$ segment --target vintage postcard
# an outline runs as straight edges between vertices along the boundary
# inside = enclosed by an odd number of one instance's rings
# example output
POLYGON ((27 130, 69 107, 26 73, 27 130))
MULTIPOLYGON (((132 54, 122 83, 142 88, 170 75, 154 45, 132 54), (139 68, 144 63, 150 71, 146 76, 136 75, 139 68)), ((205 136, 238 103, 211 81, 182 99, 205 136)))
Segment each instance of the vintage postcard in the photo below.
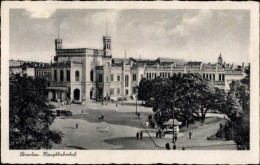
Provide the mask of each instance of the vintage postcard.
POLYGON ((259 4, 255 2, 155 2, 1 2, 1 29, 1 163, 58 163, 69 164, 76 163, 85 164, 115 163, 146 164, 156 163, 217 164, 240 164, 259 163, 259 4))

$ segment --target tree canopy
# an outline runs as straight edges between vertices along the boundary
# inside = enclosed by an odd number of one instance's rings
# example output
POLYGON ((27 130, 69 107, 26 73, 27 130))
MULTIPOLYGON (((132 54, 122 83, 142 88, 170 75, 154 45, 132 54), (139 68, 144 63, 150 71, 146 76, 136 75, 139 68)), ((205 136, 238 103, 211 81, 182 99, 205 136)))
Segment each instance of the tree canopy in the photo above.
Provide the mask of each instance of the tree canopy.
POLYGON ((224 100, 225 90, 216 89, 207 79, 203 79, 199 74, 188 73, 186 74, 175 74, 170 78, 157 78, 152 80, 142 79, 139 86, 138 98, 142 100, 148 101, 152 101, 153 110, 155 113, 155 118, 159 125, 170 119, 172 115, 172 110, 174 106, 175 114, 176 118, 180 120, 185 123, 187 121, 192 121, 196 118, 200 118, 202 123, 205 121, 206 113, 210 110, 221 108, 222 104, 224 100))
POLYGON ((21 77, 18 75, 11 75, 9 83, 9 124, 10 122, 9 131, 9 143, 10 149, 42 149, 40 148, 50 149, 53 143, 61 143, 62 139, 63 133, 58 130, 50 130, 49 127, 53 122, 55 118, 50 110, 50 105, 47 104, 47 100, 44 95, 44 91, 46 87, 46 80, 39 78, 25 77, 21 77))

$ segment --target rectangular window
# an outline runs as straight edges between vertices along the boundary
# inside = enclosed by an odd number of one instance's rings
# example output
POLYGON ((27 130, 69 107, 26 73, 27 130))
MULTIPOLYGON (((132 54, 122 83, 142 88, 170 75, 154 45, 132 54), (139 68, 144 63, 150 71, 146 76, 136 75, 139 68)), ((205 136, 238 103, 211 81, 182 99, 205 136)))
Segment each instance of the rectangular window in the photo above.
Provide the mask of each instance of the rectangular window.
POLYGON ((133 81, 136 81, 136 74, 133 74, 133 81))
POLYGON ((60 81, 64 81, 64 74, 63 70, 60 70, 60 81))
POLYGON ((111 82, 114 81, 113 76, 113 74, 110 75, 110 80, 111 82))
POLYGON ((99 82, 100 82, 104 81, 101 79, 103 79, 103 75, 101 74, 99 74, 99 82))
POLYGON ((110 91, 110 95, 114 95, 114 88, 111 88, 110 91))
POLYGON ((120 88, 117 88, 117 94, 120 94, 120 88))
POLYGON ((66 77, 68 82, 70 82, 70 70, 67 70, 67 77, 66 77))
POLYGON ((57 81, 57 70, 54 70, 54 81, 57 81))
POLYGON ((219 74, 219 81, 221 81, 221 74, 219 74))
POLYGON ((213 79, 215 82, 215 74, 213 74, 213 79))
POLYGON ((222 81, 225 81, 225 77, 223 73, 222 76, 222 81))
POLYGON ((117 81, 120 81, 120 76, 117 76, 117 81))
POLYGON ((90 73, 90 81, 93 81, 94 77, 93 73, 93 69, 90 73))
POLYGON ((147 79, 149 79, 149 73, 147 73, 147 79))

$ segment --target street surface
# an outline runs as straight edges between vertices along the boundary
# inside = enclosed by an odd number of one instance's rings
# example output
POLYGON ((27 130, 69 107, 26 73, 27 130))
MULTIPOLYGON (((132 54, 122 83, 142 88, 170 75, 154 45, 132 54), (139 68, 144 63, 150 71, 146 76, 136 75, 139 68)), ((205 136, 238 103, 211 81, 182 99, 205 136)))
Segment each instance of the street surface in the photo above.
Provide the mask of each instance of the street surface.
MULTIPOLYGON (((95 150, 106 150, 110 149, 131 150, 165 150, 165 144, 169 142, 172 150, 172 135, 167 135, 161 139, 157 139, 155 133, 159 129, 153 129, 149 128, 148 131, 153 139, 151 139, 143 126, 149 114, 153 114, 152 109, 140 105, 137 110, 141 112, 140 121, 135 114, 136 108, 134 104, 128 105, 120 103, 116 106, 116 103, 106 103, 102 106, 101 102, 87 101, 83 105, 75 104, 61 106, 61 103, 53 103, 58 107, 65 107, 73 112, 73 116, 63 117, 57 117, 51 127, 51 129, 60 129, 65 135, 63 138, 62 144, 54 145, 52 149, 72 149, 95 150), (142 131, 144 134, 143 140, 136 140, 136 132, 142 131), (100 122, 99 117, 99 116, 104 115, 104 120, 100 122), (77 130, 76 128, 76 123, 80 124, 77 130), (106 127, 106 126, 108 126, 108 131, 106 127)), ((209 114, 209 116, 206 120, 204 125, 202 126, 198 123, 189 126, 189 128, 182 128, 179 133, 176 145, 178 151, 184 146, 186 150, 235 150, 236 147, 233 141, 215 140, 207 140, 207 137, 216 133, 219 128, 219 124, 224 122, 224 116, 220 114, 209 114), (189 139, 188 133, 192 128, 192 138, 189 139)))

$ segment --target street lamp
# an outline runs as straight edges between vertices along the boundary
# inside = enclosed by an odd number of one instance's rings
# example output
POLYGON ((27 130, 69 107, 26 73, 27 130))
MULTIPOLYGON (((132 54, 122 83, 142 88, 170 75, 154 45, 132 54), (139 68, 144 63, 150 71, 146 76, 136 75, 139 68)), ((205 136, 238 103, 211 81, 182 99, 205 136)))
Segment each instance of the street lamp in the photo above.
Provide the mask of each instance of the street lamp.
POLYGON ((174 134, 175 136, 174 129, 174 113, 175 101, 175 97, 173 97, 173 106, 172 104, 173 108, 172 106, 173 119, 173 130, 172 143, 176 144, 175 143, 175 138, 174 134))
POLYGON ((137 87, 136 89, 136 116, 137 114, 137 87))

